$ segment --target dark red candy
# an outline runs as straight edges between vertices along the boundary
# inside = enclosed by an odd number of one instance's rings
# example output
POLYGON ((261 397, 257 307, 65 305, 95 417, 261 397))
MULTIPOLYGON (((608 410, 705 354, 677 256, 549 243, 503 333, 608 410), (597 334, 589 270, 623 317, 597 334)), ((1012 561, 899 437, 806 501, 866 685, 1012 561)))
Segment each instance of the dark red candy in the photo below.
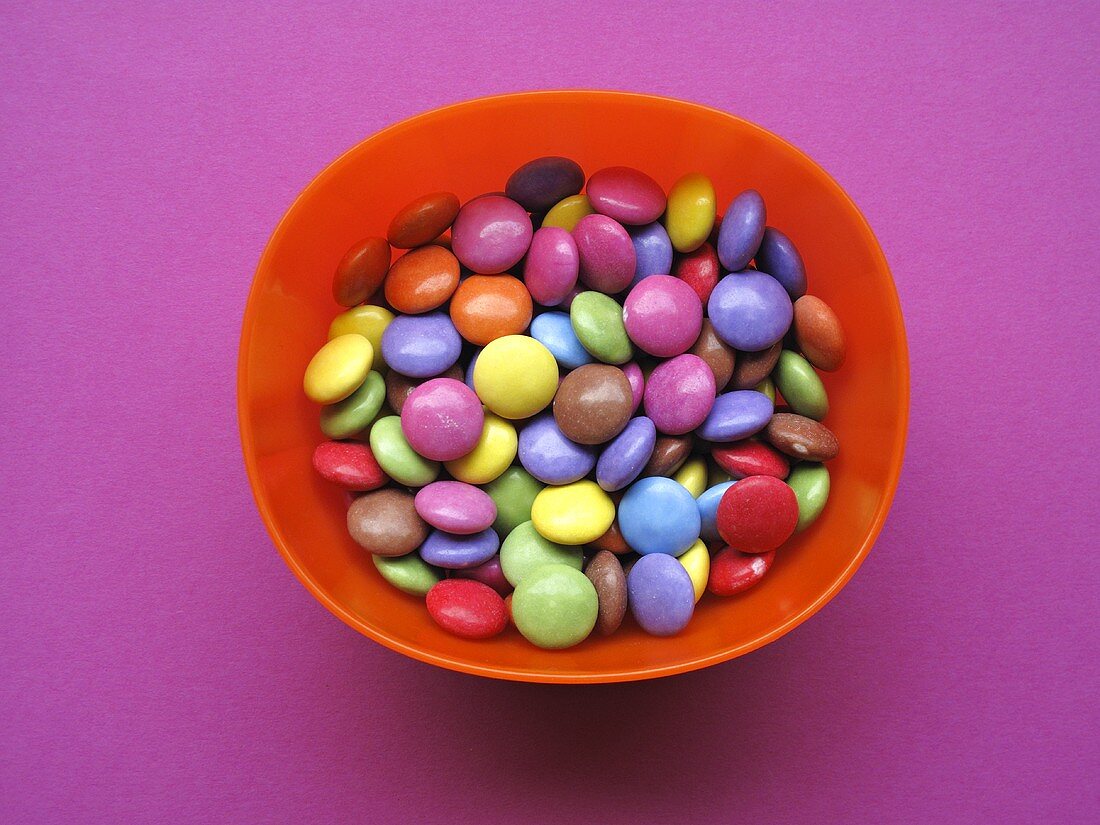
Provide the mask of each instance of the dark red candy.
POLYGON ((770 568, 774 559, 774 552, 759 554, 747 554, 726 546, 711 558, 710 570, 707 588, 712 593, 719 596, 728 596, 745 591, 760 581, 770 568))
POLYGON ((312 462, 315 470, 323 478, 347 490, 364 492, 374 490, 384 485, 389 480, 366 444, 354 442, 327 441, 318 445, 313 454, 312 462))
POLYGON ((684 281, 696 292, 705 307, 709 298, 721 275, 720 264, 714 247, 705 242, 702 246, 690 253, 679 255, 673 265, 672 275, 684 281))
POLYGON ((735 479, 739 479, 754 475, 771 476, 780 479, 786 479, 789 473, 789 463, 786 457, 765 443, 753 440, 745 440, 715 447, 712 452, 712 457, 718 465, 735 479))
POLYGON ((502 596, 484 583, 470 579, 444 579, 433 586, 426 596, 426 606, 431 617, 441 628, 454 635, 470 639, 482 639, 494 636, 503 631, 508 621, 508 613, 502 596))
POLYGON ((728 545, 745 553, 764 553, 776 549, 793 534, 798 518, 798 504, 793 490, 784 482, 774 477, 758 475, 742 479, 727 489, 719 503, 717 511, 717 526, 719 534, 728 545))

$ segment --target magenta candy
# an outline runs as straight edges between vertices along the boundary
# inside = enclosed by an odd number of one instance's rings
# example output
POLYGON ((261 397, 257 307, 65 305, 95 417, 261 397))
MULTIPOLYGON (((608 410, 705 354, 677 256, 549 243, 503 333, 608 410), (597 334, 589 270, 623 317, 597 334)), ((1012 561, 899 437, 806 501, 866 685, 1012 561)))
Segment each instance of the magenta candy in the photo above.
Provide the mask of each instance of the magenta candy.
POLYGON ((417 492, 414 501, 414 506, 418 515, 431 526, 453 534, 467 535, 477 533, 490 527, 496 519, 497 511, 494 501, 484 490, 470 484, 456 481, 443 480, 430 483, 417 492))
POLYGON ((703 360, 695 355, 686 354, 678 356, 660 364, 653 370, 646 385, 644 394, 645 412, 660 432, 669 435, 679 435, 690 432, 702 424, 715 404, 716 387, 713 372, 703 360))
POLYGON ((649 354, 666 358, 687 352, 698 338, 702 326, 703 308, 698 295, 690 286, 680 279, 667 275, 653 275, 641 281, 632 288, 624 303, 624 322, 628 336, 636 345, 649 354))
POLYGON ((533 231, 530 218, 522 206, 509 198, 494 194, 482 196, 468 202, 460 210, 452 226, 451 233, 452 251, 463 265, 479 274, 494 274, 506 271, 522 259, 531 242, 533 231))
POLYGON ((402 430, 411 447, 420 455, 434 461, 450 461, 464 456, 473 450, 481 435, 484 424, 484 413, 478 396, 461 381, 448 378, 436 378, 419 385, 409 395, 402 408, 401 417, 402 430))
POLYGON ((524 266, 524 281, 534 301, 543 306, 555 306, 563 302, 576 285, 579 272, 579 255, 576 243, 568 231, 560 227, 542 227, 534 233, 524 266))
POLYGON ((642 401, 643 397, 645 382, 644 375, 640 366, 636 362, 631 362, 621 367, 631 386, 632 400, 633 405, 632 414, 637 410, 642 401))
POLYGON ((659 184, 652 177, 636 169, 620 166, 604 168, 593 174, 588 183, 586 192, 593 208, 596 212, 610 217, 623 224, 632 225, 642 225, 654 222, 663 214, 666 206, 666 196, 659 184))
POLYGON ((572 231, 579 255, 579 280, 591 289, 611 295, 624 291, 630 284, 634 276, 636 262, 635 251, 632 240, 623 226, 605 215, 594 214, 583 217, 572 231))
POLYGON ((504 575, 501 567, 499 553, 487 561, 475 567, 451 571, 451 576, 457 578, 472 579, 484 583, 503 596, 512 592, 513 588, 504 575))

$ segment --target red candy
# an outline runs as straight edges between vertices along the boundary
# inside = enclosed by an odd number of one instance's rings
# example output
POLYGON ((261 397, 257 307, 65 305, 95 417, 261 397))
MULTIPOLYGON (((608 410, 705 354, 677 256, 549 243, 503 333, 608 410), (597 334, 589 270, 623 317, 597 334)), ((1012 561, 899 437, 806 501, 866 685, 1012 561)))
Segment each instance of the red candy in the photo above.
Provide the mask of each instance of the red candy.
POLYGON ((318 445, 313 454, 312 462, 315 470, 323 478, 347 490, 364 492, 374 490, 382 486, 389 480, 378 463, 367 445, 355 442, 328 441, 318 445))
POLYGON ((712 452, 712 457, 718 465, 735 479, 739 479, 754 475, 765 476, 772 476, 779 479, 786 479, 789 473, 789 463, 785 456, 765 443, 752 440, 745 440, 714 448, 712 452))
POLYGON ((728 596, 745 591, 760 581, 770 568, 774 559, 774 551, 761 554, 751 554, 743 553, 730 547, 726 547, 718 552, 711 560, 707 589, 717 596, 728 596))
POLYGON ((719 534, 728 545, 745 553, 764 553, 776 549, 793 534, 798 518, 798 504, 793 490, 781 480, 771 476, 756 475, 740 480, 724 493, 717 509, 717 526, 719 534))
POLYGON ((426 605, 430 616, 441 628, 454 635, 470 639, 482 639, 494 636, 503 631, 508 621, 508 613, 502 596, 484 583, 470 579, 444 579, 433 586, 426 596, 426 605))
POLYGON ((720 264, 714 248, 709 243, 705 243, 690 254, 678 255, 673 265, 672 275, 684 281, 697 293, 704 306, 708 300, 721 275, 720 264))

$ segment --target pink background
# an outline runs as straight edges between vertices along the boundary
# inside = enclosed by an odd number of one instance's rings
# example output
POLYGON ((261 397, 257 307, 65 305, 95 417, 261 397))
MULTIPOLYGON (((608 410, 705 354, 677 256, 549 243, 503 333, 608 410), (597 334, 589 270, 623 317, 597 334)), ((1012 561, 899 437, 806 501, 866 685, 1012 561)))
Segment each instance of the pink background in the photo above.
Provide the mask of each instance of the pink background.
POLYGON ((4 284, 0 616, 0 820, 5 822, 642 821, 1086 821, 1098 809, 1098 655, 1096 284, 1100 268, 1096 4, 1020 4, 662 3, 575 4, 331 4, 307 14, 295 3, 5 3, 0 16, 0 249, 4 284), (874 551, 846 590, 816 618, 766 649, 718 668, 656 682, 592 688, 554 688, 482 681, 409 661, 358 636, 319 606, 289 572, 263 532, 244 477, 236 432, 234 374, 239 323, 252 271, 269 233, 294 196, 330 159, 383 125, 445 103, 495 92, 546 87, 628 88, 697 100, 747 117, 795 142, 833 174, 863 208, 891 261, 906 312, 913 365, 912 425, 906 464, 894 510, 874 551))

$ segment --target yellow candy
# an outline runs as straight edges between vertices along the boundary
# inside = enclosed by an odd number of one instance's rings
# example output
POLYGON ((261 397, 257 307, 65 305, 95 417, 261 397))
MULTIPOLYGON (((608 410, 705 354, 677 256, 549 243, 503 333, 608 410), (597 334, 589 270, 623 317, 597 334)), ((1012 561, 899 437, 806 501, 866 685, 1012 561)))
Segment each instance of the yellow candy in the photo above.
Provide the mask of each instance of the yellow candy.
POLYGON ((317 352, 308 365, 303 380, 304 391, 311 400, 321 404, 333 404, 349 396, 362 384, 371 368, 373 360, 373 347, 368 339, 358 334, 345 334, 332 339, 317 352))
POLYGON ((698 456, 687 461, 674 476, 674 480, 686 488, 694 498, 698 498, 707 488, 707 468, 705 458, 698 456))
POLYGON ((710 558, 709 551, 701 539, 692 544, 678 559, 687 571, 693 585, 695 602, 699 601, 705 591, 708 582, 710 569, 710 558))
POLYGON ((700 247, 712 231, 716 215, 716 194, 711 181, 704 175, 697 173, 689 173, 680 178, 672 187, 668 196, 665 223, 669 237, 675 250, 682 253, 690 252, 700 247))
POLYGON ((579 194, 565 198, 552 207, 546 214, 540 226, 553 226, 562 228, 571 233, 581 218, 594 213, 587 195, 579 194))
POLYGON ((768 376, 753 389, 768 396, 774 405, 776 398, 776 388, 773 380, 768 376))
POLYGON ((547 487, 538 493, 532 505, 531 518, 537 532, 550 541, 566 545, 579 545, 595 541, 609 529, 615 518, 615 505, 606 493, 593 481, 583 480, 559 487, 547 487))
POLYGON ((330 326, 328 336, 329 340, 350 333, 357 333, 367 338, 373 347, 375 355, 374 370, 384 372, 386 365, 381 353, 381 340, 383 332, 394 318, 394 314, 386 308, 374 305, 360 305, 347 310, 334 318, 330 326))
POLYGON ((457 480, 476 485, 487 484, 502 474, 511 464, 517 454, 518 440, 515 428, 511 423, 487 411, 484 418, 484 425, 480 438, 472 451, 461 458, 447 462, 445 466, 448 472, 457 480))
POLYGON ((500 416, 511 419, 527 418, 543 410, 552 400, 557 390, 559 373, 555 358, 544 345, 532 338, 522 335, 509 335, 491 341, 478 356, 474 370, 473 380, 476 393, 486 407, 500 416))

